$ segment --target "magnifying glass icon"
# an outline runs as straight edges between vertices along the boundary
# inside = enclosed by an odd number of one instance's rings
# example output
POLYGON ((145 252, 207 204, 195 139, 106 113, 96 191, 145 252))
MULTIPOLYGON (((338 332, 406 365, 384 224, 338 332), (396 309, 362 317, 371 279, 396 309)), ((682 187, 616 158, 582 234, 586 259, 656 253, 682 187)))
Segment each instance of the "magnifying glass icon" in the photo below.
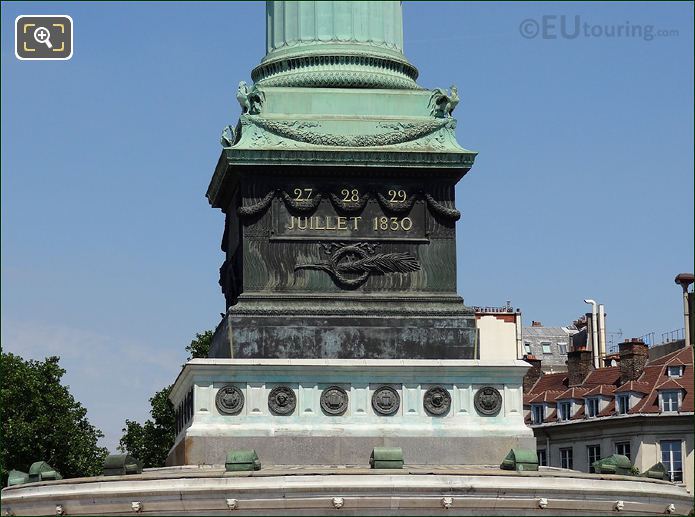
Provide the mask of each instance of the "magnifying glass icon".
POLYGON ((50 41, 50 31, 44 27, 37 27, 34 32, 34 38, 39 44, 44 44, 50 49, 54 48, 50 41))

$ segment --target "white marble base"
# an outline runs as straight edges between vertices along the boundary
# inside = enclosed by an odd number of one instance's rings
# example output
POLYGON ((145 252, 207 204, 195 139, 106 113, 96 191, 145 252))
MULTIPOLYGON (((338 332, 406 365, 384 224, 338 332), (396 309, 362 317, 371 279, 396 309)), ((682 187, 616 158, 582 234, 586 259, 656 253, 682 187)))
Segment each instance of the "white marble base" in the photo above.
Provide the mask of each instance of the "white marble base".
POLYGON ((247 472, 225 473, 222 465, 207 467, 178 467, 147 470, 140 475, 69 479, 15 486, 2 490, 2 515, 121 515, 141 513, 145 515, 480 515, 685 515, 692 509, 692 496, 685 489, 666 482, 634 477, 586 474, 545 468, 538 472, 513 472, 494 469, 412 466, 401 471, 376 471, 363 468, 270 467, 251 474, 247 472))
POLYGON ((499 464, 511 447, 536 448, 533 433, 524 423, 521 386, 528 364, 522 361, 438 360, 367 360, 195 359, 185 365, 170 395, 175 407, 193 390, 193 415, 178 436, 168 459, 168 465, 222 463, 226 450, 233 448, 256 448, 263 464, 359 464, 365 462, 374 445, 402 446, 406 460, 415 463, 447 463, 470 464, 499 464), (290 416, 274 415, 268 407, 268 393, 277 385, 290 386, 296 395, 296 409, 290 416), (348 393, 349 405, 343 416, 332 416, 322 410, 320 402, 322 390, 332 385, 339 385, 348 393), (228 384, 236 386, 244 395, 245 403, 239 415, 225 415, 216 408, 215 399, 218 390, 228 384), (399 393, 401 403, 397 412, 389 416, 380 415, 372 408, 372 396, 377 387, 389 385, 399 393), (423 401, 426 390, 435 385, 444 387, 451 396, 451 407, 445 415, 433 416, 425 410, 423 401), (477 390, 486 386, 495 387, 503 397, 500 412, 493 416, 479 414, 473 401, 477 390))

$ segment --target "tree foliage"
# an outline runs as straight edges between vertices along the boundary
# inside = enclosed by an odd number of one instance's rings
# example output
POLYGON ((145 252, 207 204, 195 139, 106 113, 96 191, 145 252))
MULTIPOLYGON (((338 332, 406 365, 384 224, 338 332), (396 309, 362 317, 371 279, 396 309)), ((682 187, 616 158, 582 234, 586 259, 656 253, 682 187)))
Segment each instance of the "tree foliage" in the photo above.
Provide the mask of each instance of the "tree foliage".
POLYGON ((191 342, 185 349, 190 354, 187 360, 198 358, 207 358, 212 343, 213 331, 208 330, 201 333, 196 333, 196 337, 191 342))
POLYGON ((15 469, 27 472, 33 462, 43 460, 59 471, 65 478, 96 475, 101 473, 104 459, 108 453, 106 448, 98 446, 97 442, 104 434, 90 423, 86 417, 87 411, 71 394, 68 387, 59 382, 66 371, 59 366, 59 357, 48 357, 44 361, 26 360, 17 355, 3 352, 0 359, 0 377, 2 381, 0 397, 0 419, 2 432, 0 452, 0 462, 2 485, 6 485, 8 470, 15 469))
MULTIPOLYGON (((132 420, 126 420, 123 434, 118 447, 121 452, 127 452, 142 461, 145 467, 159 467, 164 466, 166 458, 176 436, 175 424, 174 407, 168 399, 172 386, 169 386, 155 393, 150 400, 151 407, 150 411, 151 417, 142 424, 132 420)), ((214 332, 209 330, 201 333, 196 333, 195 337, 185 349, 189 355, 188 359, 197 358, 207 358, 214 332)))
POLYGON ((121 452, 127 452, 143 462, 144 467, 159 467, 164 466, 167 455, 175 439, 175 424, 174 409, 168 398, 172 385, 157 392, 150 400, 151 408, 150 412, 152 419, 148 419, 144 424, 130 420, 126 420, 123 434, 118 447, 121 452))

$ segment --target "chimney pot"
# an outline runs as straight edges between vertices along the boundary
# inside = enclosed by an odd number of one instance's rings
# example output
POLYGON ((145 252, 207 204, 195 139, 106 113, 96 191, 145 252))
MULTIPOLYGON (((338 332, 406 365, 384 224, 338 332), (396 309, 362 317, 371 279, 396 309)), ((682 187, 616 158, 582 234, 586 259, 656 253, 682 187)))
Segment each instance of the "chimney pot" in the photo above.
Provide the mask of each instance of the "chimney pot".
POLYGON ((574 350, 567 353, 568 358, 566 362, 568 369, 568 386, 573 387, 580 386, 587 375, 593 368, 593 355, 591 351, 587 350, 574 350))
POLYGON ((534 355, 526 354, 523 359, 531 365, 523 379, 523 392, 528 394, 535 383, 542 375, 541 360, 536 358, 534 355))
POLYGON ((534 327, 542 327, 542 323, 539 321, 537 321, 533 320, 531 326, 534 327))
POLYGON ((638 338, 634 338, 619 344, 620 368, 620 382, 621 384, 638 379, 642 373, 648 359, 648 348, 646 344, 638 338))

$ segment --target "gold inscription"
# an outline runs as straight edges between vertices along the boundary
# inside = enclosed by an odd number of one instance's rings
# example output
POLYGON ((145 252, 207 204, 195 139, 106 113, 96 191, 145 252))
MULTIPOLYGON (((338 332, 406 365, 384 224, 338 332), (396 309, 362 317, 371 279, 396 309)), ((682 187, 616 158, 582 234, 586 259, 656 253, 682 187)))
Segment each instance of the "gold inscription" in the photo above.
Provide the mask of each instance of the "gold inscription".
POLYGON ((407 217, 400 219, 397 217, 388 217, 382 216, 382 217, 373 217, 373 231, 397 231, 401 230, 408 231, 412 228, 413 223, 411 218, 407 217))
POLYGON ((343 197, 342 201, 347 202, 358 202, 360 198, 358 189, 342 189, 341 194, 343 197))
POLYGON ((303 201, 310 200, 312 197, 313 189, 309 188, 303 188, 305 189, 298 188, 294 188, 293 192, 295 196, 295 200, 299 201, 303 201))
POLYGON ((359 230, 360 221, 363 220, 361 216, 350 217, 342 216, 290 216, 289 224, 286 227, 287 230, 302 230, 325 231, 347 230, 351 229, 355 231, 359 230))
POLYGON ((406 201, 407 199, 407 195, 405 191, 403 190, 390 190, 389 189, 388 194, 390 197, 389 201, 395 203, 402 203, 406 201))
MULTIPOLYGON (((333 231, 346 231, 348 230, 359 231, 363 216, 357 216, 351 217, 343 216, 290 216, 289 222, 286 227, 286 230, 333 231)), ((409 217, 400 218, 399 217, 372 217, 372 229, 375 231, 392 232, 403 231, 410 231, 413 226, 413 220, 409 217)))

